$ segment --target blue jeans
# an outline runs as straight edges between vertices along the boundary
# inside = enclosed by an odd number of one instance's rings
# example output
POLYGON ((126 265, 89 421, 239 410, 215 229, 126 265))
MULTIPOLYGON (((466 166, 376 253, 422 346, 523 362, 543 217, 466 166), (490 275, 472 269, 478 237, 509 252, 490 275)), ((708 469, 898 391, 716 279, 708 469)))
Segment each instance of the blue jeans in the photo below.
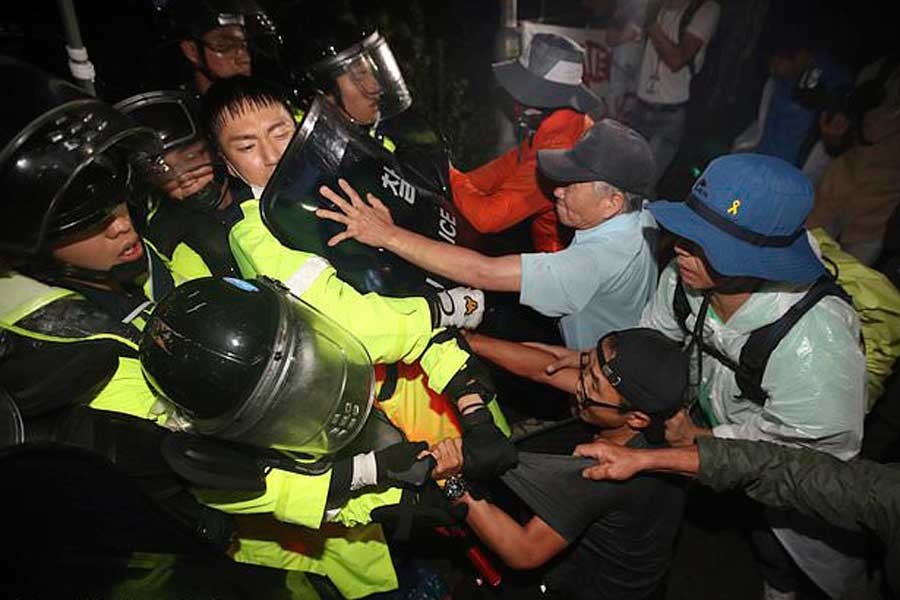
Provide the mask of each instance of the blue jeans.
POLYGON ((629 123, 631 127, 643 135, 649 142, 656 164, 656 169, 653 179, 654 187, 666 172, 677 153, 684 134, 686 115, 686 104, 674 105, 663 105, 649 104, 639 100, 634 106, 629 116, 629 123))

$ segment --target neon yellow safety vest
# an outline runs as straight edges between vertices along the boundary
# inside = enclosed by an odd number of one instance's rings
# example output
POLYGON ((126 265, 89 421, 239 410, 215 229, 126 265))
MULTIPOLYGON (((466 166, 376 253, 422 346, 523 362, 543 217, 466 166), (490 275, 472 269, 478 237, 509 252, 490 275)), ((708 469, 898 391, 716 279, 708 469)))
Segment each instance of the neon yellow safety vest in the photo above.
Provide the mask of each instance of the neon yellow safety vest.
MULTIPOLYGON (((372 593, 397 589, 397 580, 380 527, 370 522, 369 511, 376 506, 395 504, 400 500, 401 491, 395 488, 379 494, 364 494, 350 501, 340 511, 333 522, 345 526, 346 535, 342 537, 314 531, 322 526, 331 472, 315 477, 273 469, 266 477, 266 494, 248 501, 229 501, 227 495, 211 496, 196 493, 198 499, 215 508, 237 515, 269 513, 286 524, 285 535, 289 537, 291 524, 306 528, 307 536, 318 539, 316 551, 307 555, 283 548, 278 542, 254 539, 241 539, 234 558, 238 561, 283 569, 317 573, 328 577, 347 598, 358 598, 372 593)), ((28 315, 61 299, 87 301, 73 291, 47 285, 16 273, 0 278, 0 327, 15 334, 52 343, 67 343, 95 339, 109 339, 122 343, 123 351, 116 373, 91 402, 92 408, 124 413, 162 423, 166 417, 152 414, 158 399, 145 380, 136 356, 137 346, 134 341, 113 333, 98 333, 81 337, 65 337, 48 335, 20 327, 17 323, 28 315)), ((131 321, 137 329, 143 328, 143 318, 131 321)))

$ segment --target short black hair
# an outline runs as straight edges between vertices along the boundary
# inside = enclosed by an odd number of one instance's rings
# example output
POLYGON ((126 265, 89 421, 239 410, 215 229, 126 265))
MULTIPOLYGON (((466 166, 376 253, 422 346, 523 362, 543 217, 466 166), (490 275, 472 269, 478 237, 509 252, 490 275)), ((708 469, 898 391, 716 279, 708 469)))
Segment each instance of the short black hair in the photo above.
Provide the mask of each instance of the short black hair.
POLYGON ((217 138, 227 118, 234 118, 243 114, 249 109, 266 107, 274 104, 283 106, 289 113, 293 114, 292 105, 286 90, 266 80, 251 76, 236 75, 232 77, 215 81, 209 88, 201 101, 200 117, 203 125, 209 133, 213 144, 218 147, 217 138))

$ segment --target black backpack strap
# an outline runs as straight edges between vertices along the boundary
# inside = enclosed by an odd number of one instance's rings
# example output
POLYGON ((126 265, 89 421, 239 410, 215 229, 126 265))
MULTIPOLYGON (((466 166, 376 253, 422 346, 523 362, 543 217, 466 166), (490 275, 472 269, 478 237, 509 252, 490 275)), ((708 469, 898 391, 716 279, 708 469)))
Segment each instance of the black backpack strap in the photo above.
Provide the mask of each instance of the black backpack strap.
POLYGON ((685 335, 691 335, 692 332, 687 328, 686 320, 691 311, 681 278, 678 276, 676 280, 676 284, 673 296, 672 308, 675 318, 685 335))
POLYGON ((752 331, 741 351, 738 368, 734 369, 737 383, 741 391, 739 398, 747 399, 759 405, 763 405, 770 395, 760 386, 769 359, 773 351, 792 328, 805 314, 823 298, 830 295, 837 296, 852 306, 852 298, 829 276, 822 276, 799 301, 792 306, 781 318, 770 324, 752 331))
MULTIPOLYGON (((691 0, 681 17, 678 28, 678 38, 677 43, 680 44, 686 30, 694 16, 706 0, 691 0)), ((696 54, 688 63, 688 68, 692 78, 696 75, 697 70, 696 65, 696 54)))

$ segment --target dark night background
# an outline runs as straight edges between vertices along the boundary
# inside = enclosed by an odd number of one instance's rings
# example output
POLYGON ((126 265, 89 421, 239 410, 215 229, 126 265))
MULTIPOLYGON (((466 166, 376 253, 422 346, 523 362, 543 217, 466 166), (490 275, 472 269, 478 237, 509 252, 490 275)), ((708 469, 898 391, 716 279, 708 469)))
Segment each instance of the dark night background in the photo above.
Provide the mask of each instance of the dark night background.
MULTIPOLYGON (((718 0, 723 10, 718 32, 710 46, 706 64, 694 83, 686 136, 679 155, 659 189, 660 197, 679 198, 686 193, 698 168, 728 149, 733 138, 754 118, 767 69, 767 54, 775 38, 805 28, 815 32, 821 47, 854 71, 899 47, 897 21, 888 14, 897 4, 870 0, 718 0), (750 33, 757 28, 761 33, 757 38, 750 33)), ((302 27, 314 33, 320 4, 348 8, 367 21, 376 23, 389 40, 411 86, 416 104, 447 137, 452 148, 454 164, 464 169, 478 166, 496 154, 497 127, 492 99, 494 85, 489 64, 494 60, 500 13, 500 0, 457 0, 449 3, 424 0, 333 0, 325 3, 279 0, 259 0, 272 14, 281 30, 302 27), (277 20, 286 8, 294 6, 304 9, 302 23, 285 23, 277 20)), ((154 6, 164 0, 80 1, 75 2, 84 43, 96 68, 98 95, 112 102, 141 91, 179 84, 188 76, 175 46, 161 42, 163 31, 154 6)), ((670 577, 666 598, 758 598, 760 581, 748 547, 732 526, 735 514, 721 516, 695 509, 686 521, 670 577)), ((0 7, 0 52, 28 60, 62 77, 69 76, 57 3, 51 0, 6 1, 0 7)), ((519 0, 518 17, 571 26, 602 25, 609 2, 601 0, 519 0)))
MULTIPOLYGON (((284 31, 314 31, 321 7, 349 9, 364 21, 377 24, 388 37, 414 93, 416 104, 449 139, 456 166, 469 169, 488 160, 496 151, 497 126, 492 107, 493 82, 490 69, 499 25, 500 1, 460 0, 453 2, 430 2, 426 0, 337 1, 322 3, 285 0, 260 0, 284 31), (278 21, 288 9, 300 7, 303 23, 278 21)), ((896 27, 884 12, 887 3, 869 0, 855 2, 802 0, 719 0, 723 8, 719 30, 711 45, 706 65, 695 82, 688 133, 678 159, 661 185, 661 195, 682 195, 690 183, 690 172, 729 147, 730 141, 753 117, 766 73, 767 50, 775 37, 804 27, 815 31, 823 48, 855 70, 897 46, 896 27), (747 42, 748 32, 760 27, 759 38, 747 42)), ((165 30, 154 7, 164 0, 120 0, 116 2, 75 2, 84 41, 97 72, 98 94, 111 102, 140 91, 183 82, 186 73, 174 46, 160 42, 165 30)), ((59 75, 68 76, 62 30, 56 1, 38 0, 31 2, 5 2, 0 10, 0 52, 27 59, 59 75)), ((519 0, 518 18, 575 26, 591 23, 601 26, 612 2, 605 0, 519 0)))

